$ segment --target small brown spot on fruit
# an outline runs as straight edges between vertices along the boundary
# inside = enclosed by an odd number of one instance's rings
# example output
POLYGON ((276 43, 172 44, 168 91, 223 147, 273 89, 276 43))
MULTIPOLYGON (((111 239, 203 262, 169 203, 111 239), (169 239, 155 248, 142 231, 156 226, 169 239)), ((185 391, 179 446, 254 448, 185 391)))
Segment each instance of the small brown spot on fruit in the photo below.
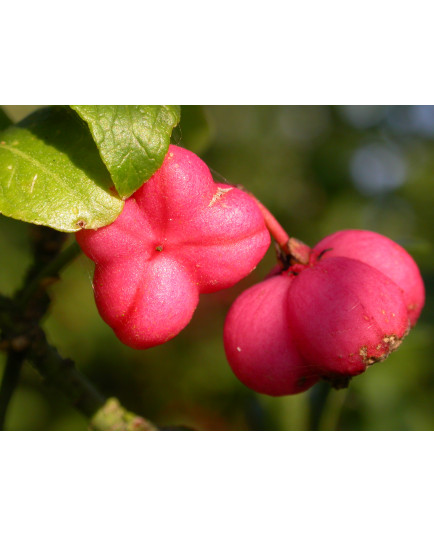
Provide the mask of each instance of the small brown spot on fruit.
POLYGON ((373 356, 369 356, 368 354, 368 350, 367 346, 362 346, 359 351, 359 355, 361 356, 362 360, 365 365, 370 366, 377 362, 378 358, 373 356))
POLYGON ((383 342, 387 344, 389 347, 389 353, 395 350, 399 347, 403 340, 399 338, 394 334, 391 335, 386 336, 383 338, 383 342))
POLYGON ((82 229, 86 228, 86 222, 83 220, 78 220, 76 223, 77 226, 82 229))
POLYGON ((159 252, 163 251, 163 246, 161 245, 158 246, 154 249, 159 252))
POLYGON ((212 207, 216 202, 216 201, 228 192, 232 190, 234 188, 224 188, 218 187, 216 192, 210 202, 208 206, 208 208, 212 207))

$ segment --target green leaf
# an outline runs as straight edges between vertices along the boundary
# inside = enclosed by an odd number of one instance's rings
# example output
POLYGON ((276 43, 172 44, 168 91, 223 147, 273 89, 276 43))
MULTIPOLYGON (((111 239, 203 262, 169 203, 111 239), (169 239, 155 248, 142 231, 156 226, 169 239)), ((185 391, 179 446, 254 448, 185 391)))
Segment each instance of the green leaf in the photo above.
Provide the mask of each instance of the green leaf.
POLYGON ((143 183, 147 181, 162 164, 169 147, 171 133, 173 128, 180 120, 180 106, 110 105, 70 105, 89 126, 92 135, 120 196, 126 198, 136 191, 143 183))
POLYGON ((103 163, 93 140, 87 128, 68 107, 57 106, 41 109, 15 125, 0 133, 0 212, 6 216, 32 223, 44 225, 63 231, 76 231, 82 228, 96 229, 113 222, 123 209, 123 202, 117 195, 107 170, 103 163))
POLYGON ((2 108, 0 106, 0 130, 6 129, 8 127, 12 124, 12 122, 2 108))

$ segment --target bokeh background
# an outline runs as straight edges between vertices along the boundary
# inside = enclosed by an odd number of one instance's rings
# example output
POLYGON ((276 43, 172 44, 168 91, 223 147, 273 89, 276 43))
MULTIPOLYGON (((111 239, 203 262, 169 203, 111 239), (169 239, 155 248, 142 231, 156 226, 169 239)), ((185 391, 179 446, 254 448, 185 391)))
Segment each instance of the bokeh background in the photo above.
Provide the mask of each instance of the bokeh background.
MULTIPOLYGON (((395 353, 352 381, 348 389, 332 392, 327 400, 320 428, 344 430, 434 430, 433 294, 434 290, 434 106, 183 106, 181 125, 174 130, 173 141, 199 154, 215 173, 216 180, 242 184, 268 206, 290 234, 312 245, 328 234, 340 229, 353 228, 369 229, 384 234, 403 245, 419 264, 426 285, 427 303, 418 324, 395 353)), ((82 255, 63 271, 61 280, 51 288, 52 304, 44 323, 50 342, 55 345, 63 356, 71 358, 105 395, 118 397, 125 406, 163 427, 183 426, 201 430, 309 430, 311 402, 321 392, 314 389, 300 395, 276 398, 256 394, 242 385, 231 372, 224 355, 222 333, 226 313, 237 295, 264 277, 275 263, 271 247, 265 258, 250 276, 231 289, 202 297, 197 311, 188 327, 172 341, 147 351, 136 351, 123 346, 99 317, 93 299, 91 284, 93 265, 82 255)), ((20 383, 11 404, 6 427, 11 430, 86 430, 87 422, 63 397, 46 385, 30 365, 25 364, 20 383)), ((28 224, 0 216, 0 292, 10 296, 18 287, 31 260, 28 224)), ((3 106, 12 120, 20 120, 37 106, 3 106)), ((6 357, 0 353, 0 376, 6 357)))

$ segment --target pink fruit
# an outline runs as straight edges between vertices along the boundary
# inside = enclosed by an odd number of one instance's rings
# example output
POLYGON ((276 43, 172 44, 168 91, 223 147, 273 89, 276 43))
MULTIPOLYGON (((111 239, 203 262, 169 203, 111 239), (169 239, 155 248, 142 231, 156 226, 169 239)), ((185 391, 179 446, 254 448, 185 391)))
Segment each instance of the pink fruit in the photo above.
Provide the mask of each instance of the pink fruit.
POLYGON ((318 374, 313 372, 310 367, 301 357, 295 345, 292 333, 287 324, 286 297, 295 276, 291 274, 275 276, 249 288, 239 296, 229 312, 225 323, 224 342, 227 358, 236 376, 248 387, 260 393, 276 396, 295 394, 306 390, 319 380, 318 374))
POLYGON ((402 289, 408 313, 412 326, 416 323, 424 304, 425 298, 425 292, 419 269, 410 255, 398 244, 386 237, 374 232, 359 230, 347 230, 337 232, 325 238, 315 246, 314 251, 318 254, 324 251, 323 258, 338 257, 346 257, 358 260, 375 268, 391 279, 402 289))
POLYGON ((264 255, 270 243, 269 234, 265 227, 263 216, 250 196, 231 186, 214 183, 209 170, 203 161, 189 151, 172 144, 161 168, 137 191, 126 202, 122 214, 110 225, 95 231, 84 230, 77 233, 77 240, 86 255, 95 262, 94 289, 96 303, 101 316, 112 328, 121 341, 135 349, 143 349, 166 342, 179 333, 189 322, 197 305, 200 293, 209 293, 232 286, 251 272, 264 255))
POLYGON ((229 362, 238 378, 254 390, 273 395, 297 393, 298 382, 292 383, 288 378, 307 377, 306 389, 320 376, 337 384, 344 384, 350 377, 361 373, 370 365, 385 358, 398 347, 404 337, 415 323, 424 304, 424 286, 418 269, 412 258, 399 246, 387 238, 372 232, 348 230, 336 233, 322 240, 312 251, 307 265, 297 264, 246 291, 234 302, 226 320, 224 332, 225 351, 229 362))

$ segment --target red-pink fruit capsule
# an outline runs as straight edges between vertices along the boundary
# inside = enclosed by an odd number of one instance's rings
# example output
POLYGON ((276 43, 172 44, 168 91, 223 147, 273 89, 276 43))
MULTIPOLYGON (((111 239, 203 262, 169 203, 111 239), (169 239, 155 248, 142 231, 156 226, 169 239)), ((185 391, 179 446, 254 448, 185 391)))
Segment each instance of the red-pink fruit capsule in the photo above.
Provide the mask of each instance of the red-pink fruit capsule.
POLYGON ((224 326, 224 347, 230 365, 238 379, 251 389, 261 393, 276 396, 295 394, 306 390, 319 380, 318 376, 301 358, 293 340, 292 333, 289 328, 286 307, 287 292, 296 276, 282 273, 253 286, 240 295, 230 309, 224 326))
POLYGON ((264 255, 270 243, 270 237, 262 215, 255 202, 249 195, 231 186, 214 183, 208 168, 196 155, 180 147, 170 146, 162 167, 136 192, 126 201, 122 214, 109 226, 96 230, 84 230, 77 233, 77 239, 85 254, 95 262, 94 289, 96 303, 101 316, 113 329, 121 341, 134 348, 143 349, 166 342, 180 332, 189 322, 197 305, 200 293, 212 292, 232 286, 251 272, 264 255))
POLYGON ((290 377, 288 372, 297 360, 310 372, 312 380, 315 376, 330 380, 336 385, 344 385, 350 377, 361 373, 374 363, 383 360, 397 347, 416 321, 424 304, 425 295, 423 282, 415 262, 399 245, 376 233, 350 230, 336 233, 322 240, 312 251, 308 265, 296 264, 280 275, 274 270, 266 281, 248 290, 237 299, 229 312, 225 326, 225 348, 229 362, 240 379, 252 389, 269 394, 287 394, 298 391, 291 388, 289 379, 286 393, 281 384, 290 377), (247 351, 235 353, 236 346, 243 349, 242 342, 247 351))
POLYGON ((308 363, 317 368, 322 376, 332 379, 342 376, 352 376, 362 373, 369 365, 382 360, 399 345, 409 328, 409 320, 401 289, 390 279, 377 270, 359 261, 343 257, 334 257, 326 259, 322 259, 315 265, 306 269, 297 275, 287 295, 288 327, 292 333, 299 352, 308 363))
POLYGON ((339 257, 345 257, 358 260, 377 269, 397 284, 402 290, 408 313, 412 326, 414 326, 419 316, 425 301, 425 293, 423 281, 418 267, 412 258, 400 245, 386 237, 375 232, 363 230, 342 230, 326 237, 315 246, 314 251, 318 254, 324 253, 322 258, 339 257))

